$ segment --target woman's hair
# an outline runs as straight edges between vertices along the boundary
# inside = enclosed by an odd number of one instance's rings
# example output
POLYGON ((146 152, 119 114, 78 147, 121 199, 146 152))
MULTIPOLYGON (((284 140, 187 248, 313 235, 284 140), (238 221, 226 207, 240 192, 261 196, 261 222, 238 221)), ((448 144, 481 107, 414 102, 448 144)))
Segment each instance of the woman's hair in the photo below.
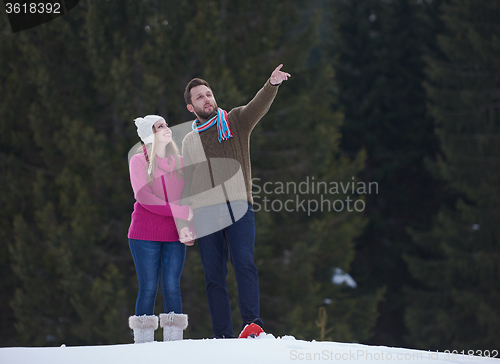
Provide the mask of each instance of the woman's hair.
MULTIPOLYGON (((148 170, 151 163, 151 174, 148 174, 148 183, 152 184, 155 178, 156 164, 156 150, 153 149, 153 145, 157 143, 152 143, 145 145, 142 142, 138 152, 143 153, 148 163, 148 170)), ((174 141, 172 140, 166 147, 166 158, 169 158, 169 161, 171 161, 171 157, 173 157, 177 174, 177 178, 179 179, 183 178, 183 168, 181 168, 180 160, 179 155, 180 155, 179 150, 174 141)), ((156 132, 155 134, 155 141, 156 139, 156 132)), ((153 130, 154 132, 154 125, 153 130)), ((169 172, 172 173, 173 171, 169 172)))

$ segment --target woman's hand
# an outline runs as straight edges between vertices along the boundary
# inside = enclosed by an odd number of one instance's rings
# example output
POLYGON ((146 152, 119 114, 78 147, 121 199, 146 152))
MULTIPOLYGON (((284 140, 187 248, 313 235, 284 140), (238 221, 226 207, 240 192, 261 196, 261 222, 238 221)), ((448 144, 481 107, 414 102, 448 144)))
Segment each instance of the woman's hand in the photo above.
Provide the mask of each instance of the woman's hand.
POLYGON ((186 246, 190 246, 194 245, 194 241, 196 238, 196 236, 190 231, 188 227, 185 227, 181 229, 179 233, 179 238, 180 242, 186 245, 186 246))

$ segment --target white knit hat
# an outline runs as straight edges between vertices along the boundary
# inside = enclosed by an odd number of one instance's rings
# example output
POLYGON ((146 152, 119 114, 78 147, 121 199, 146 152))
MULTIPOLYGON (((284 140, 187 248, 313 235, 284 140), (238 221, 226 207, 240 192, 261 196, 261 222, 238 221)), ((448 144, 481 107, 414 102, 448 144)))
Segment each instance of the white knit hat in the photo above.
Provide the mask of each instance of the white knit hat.
POLYGON ((134 120, 137 127, 137 132, 139 136, 145 145, 146 144, 153 143, 154 139, 153 125, 158 121, 161 120, 165 122, 164 118, 160 116, 156 115, 148 115, 143 118, 139 117, 134 120))

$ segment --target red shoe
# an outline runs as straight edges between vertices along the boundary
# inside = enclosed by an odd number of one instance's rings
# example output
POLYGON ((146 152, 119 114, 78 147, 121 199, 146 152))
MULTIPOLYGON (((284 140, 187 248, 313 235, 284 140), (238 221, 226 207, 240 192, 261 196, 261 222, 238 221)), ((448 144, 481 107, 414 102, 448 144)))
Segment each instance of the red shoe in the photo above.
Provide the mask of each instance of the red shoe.
POLYGON ((238 337, 239 338, 257 337, 260 333, 264 332, 262 328, 258 325, 254 323, 253 323, 246 325, 238 337))

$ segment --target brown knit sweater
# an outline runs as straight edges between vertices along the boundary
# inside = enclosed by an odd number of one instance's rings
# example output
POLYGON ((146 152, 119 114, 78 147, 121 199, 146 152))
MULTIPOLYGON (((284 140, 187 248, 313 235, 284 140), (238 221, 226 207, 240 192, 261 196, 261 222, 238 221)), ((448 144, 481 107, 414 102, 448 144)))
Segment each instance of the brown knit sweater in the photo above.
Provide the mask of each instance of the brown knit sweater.
POLYGON ((188 204, 194 209, 228 201, 243 200, 253 203, 251 187, 250 136, 251 132, 258 122, 268 111, 277 93, 279 85, 273 86, 268 80, 255 96, 247 105, 232 109, 228 114, 228 121, 233 137, 219 143, 216 125, 201 133, 193 132, 187 134, 182 143, 182 153, 184 160, 184 172, 185 182, 181 204, 188 204))

